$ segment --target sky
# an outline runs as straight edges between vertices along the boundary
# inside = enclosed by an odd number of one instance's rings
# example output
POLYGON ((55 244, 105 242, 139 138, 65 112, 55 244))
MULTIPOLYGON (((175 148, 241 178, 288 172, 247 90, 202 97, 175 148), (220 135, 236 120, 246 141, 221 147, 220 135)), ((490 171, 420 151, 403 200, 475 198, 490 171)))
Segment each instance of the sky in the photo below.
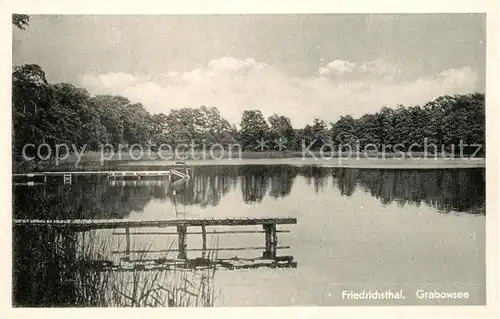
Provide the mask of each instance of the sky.
POLYGON ((324 14, 246 15, 34 15, 27 30, 13 29, 13 65, 32 63, 40 65, 51 83, 66 82, 86 89, 92 94, 115 94, 124 96, 133 102, 141 102, 150 113, 168 113, 170 109, 201 106, 216 107, 231 123, 238 124, 243 110, 258 109, 267 117, 275 113, 290 117, 294 126, 310 125, 316 117, 332 123, 343 115, 359 116, 376 112, 383 106, 424 104, 444 94, 465 94, 485 91, 486 47, 485 14, 324 14))

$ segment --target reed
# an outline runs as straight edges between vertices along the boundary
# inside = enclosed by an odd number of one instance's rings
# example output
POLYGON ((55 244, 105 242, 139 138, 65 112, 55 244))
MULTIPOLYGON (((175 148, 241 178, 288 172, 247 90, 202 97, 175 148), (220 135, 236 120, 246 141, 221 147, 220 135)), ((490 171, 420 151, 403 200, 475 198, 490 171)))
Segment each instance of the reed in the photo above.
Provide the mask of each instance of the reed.
MULTIPOLYGON (((217 299, 221 298, 220 291, 215 286, 214 281, 216 266, 218 240, 211 243, 212 249, 208 251, 208 265, 201 269, 182 269, 171 267, 150 270, 143 267, 134 267, 126 270, 113 268, 114 262, 110 254, 114 238, 102 231, 92 231, 78 234, 45 229, 14 227, 13 234, 13 306, 18 307, 185 307, 198 306, 207 307, 214 306, 217 299)), ((144 259, 151 249, 152 241, 146 247, 142 247, 143 252, 139 259, 144 259)), ((174 246, 174 241, 170 241, 170 248, 174 246)), ((158 256, 166 260, 169 256, 158 256)))

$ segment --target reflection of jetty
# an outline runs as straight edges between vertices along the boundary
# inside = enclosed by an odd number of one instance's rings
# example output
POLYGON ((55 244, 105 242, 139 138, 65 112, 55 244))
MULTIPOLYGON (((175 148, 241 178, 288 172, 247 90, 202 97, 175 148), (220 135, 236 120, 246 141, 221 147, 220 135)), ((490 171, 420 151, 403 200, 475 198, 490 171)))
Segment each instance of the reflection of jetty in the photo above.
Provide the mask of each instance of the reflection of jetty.
POLYGON ((28 179, 43 178, 43 182, 47 183, 47 177, 53 176, 58 177, 63 177, 64 183, 67 184, 71 184, 72 178, 74 176, 105 175, 109 180, 126 179, 130 179, 141 180, 142 178, 167 177, 169 180, 190 179, 189 170, 187 167, 178 167, 174 168, 171 168, 167 170, 149 171, 79 171, 43 172, 24 173, 11 175, 15 178, 21 178, 28 179))
POLYGON ((147 259, 143 258, 135 259, 131 259, 128 257, 122 257, 120 265, 110 264, 103 264, 102 270, 121 271, 133 271, 138 270, 149 271, 175 269, 201 269, 215 266, 220 269, 230 270, 247 269, 253 269, 265 267, 270 268, 297 268, 297 262, 293 261, 293 256, 278 256, 272 259, 266 258, 245 258, 235 257, 223 259, 213 259, 201 257, 190 259, 169 259, 165 258, 147 259))
MULTIPOLYGON (((248 250, 263 250, 263 260, 272 260, 273 262, 263 262, 271 267, 277 267, 287 261, 289 266, 293 266, 292 258, 286 257, 277 257, 276 253, 277 249, 285 249, 289 246, 278 247, 277 233, 290 231, 286 230, 277 230, 276 226, 284 224, 296 224, 298 219, 289 217, 278 217, 274 218, 266 217, 254 217, 250 218, 246 217, 240 218, 207 218, 185 219, 155 220, 46 220, 14 220, 14 225, 20 227, 47 227, 51 229, 56 229, 67 232, 83 232, 98 229, 125 229, 125 232, 114 234, 126 236, 126 247, 125 251, 116 251, 113 253, 124 254, 129 257, 131 253, 153 253, 175 251, 179 251, 178 260, 189 261, 187 254, 188 251, 202 251, 204 254, 207 250, 207 234, 263 233, 265 236, 265 247, 238 247, 216 248, 215 251, 248 250), (139 234, 172 235, 178 235, 178 249, 171 249, 159 251, 132 251, 130 245, 130 236, 139 234), (176 227, 177 232, 135 233, 130 232, 130 228, 142 228, 144 227, 151 228, 156 227, 160 228, 171 227, 176 227), (263 230, 217 230, 207 231, 206 227, 225 226, 251 226, 262 225, 263 230), (202 249, 187 249, 187 234, 201 234, 202 240, 202 249), (187 232, 188 227, 201 227, 201 232, 187 232)), ((263 264, 262 260, 254 260, 253 259, 252 264, 263 264)), ((202 258, 197 261, 203 262, 202 258)), ((221 264, 225 261, 219 261, 221 264)))

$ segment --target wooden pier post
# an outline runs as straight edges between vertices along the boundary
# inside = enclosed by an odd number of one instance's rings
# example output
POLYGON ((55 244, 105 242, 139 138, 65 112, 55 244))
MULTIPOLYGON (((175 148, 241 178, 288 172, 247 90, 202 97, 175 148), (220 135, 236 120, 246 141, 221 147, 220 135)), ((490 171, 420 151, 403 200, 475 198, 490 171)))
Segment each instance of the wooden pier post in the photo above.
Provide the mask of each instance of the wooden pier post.
POLYGON ((185 226, 177 226, 178 236, 178 241, 179 253, 178 258, 181 259, 187 259, 187 250, 186 252, 187 247, 187 243, 186 239, 187 233, 187 227, 185 226))
POLYGON ((130 230, 127 226, 127 228, 125 228, 126 236, 126 256, 129 257, 130 257, 130 230))
POLYGON ((273 224, 272 227, 272 256, 274 260, 276 258, 277 248, 278 241, 277 238, 276 224, 273 224))
POLYGON ((206 256, 206 229, 205 225, 203 225, 201 226, 202 232, 202 258, 205 258, 206 256))
POLYGON ((276 224, 264 224, 263 227, 265 231, 265 250, 263 254, 263 258, 270 259, 274 259, 276 258, 277 236, 276 228, 276 224))
POLYGON ((73 230, 69 230, 67 231, 63 231, 62 234, 63 243, 64 255, 68 263, 69 264, 70 264, 75 261, 76 257, 76 247, 77 241, 76 234, 73 230))
POLYGON ((81 252, 83 256, 86 250, 86 231, 82 231, 84 232, 81 232, 82 236, 82 243, 81 248, 82 246, 81 250, 82 250, 81 252))

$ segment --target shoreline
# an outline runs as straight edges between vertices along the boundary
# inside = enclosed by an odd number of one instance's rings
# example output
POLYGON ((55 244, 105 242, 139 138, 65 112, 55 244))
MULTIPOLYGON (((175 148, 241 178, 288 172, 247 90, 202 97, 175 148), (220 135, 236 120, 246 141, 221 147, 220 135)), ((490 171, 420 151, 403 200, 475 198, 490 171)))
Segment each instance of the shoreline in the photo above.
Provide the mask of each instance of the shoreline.
POLYGON ((57 165, 54 163, 40 163, 33 166, 15 169, 13 168, 12 173, 29 173, 39 171, 71 171, 88 170, 91 168, 97 170, 114 170, 117 168, 132 167, 159 167, 163 166, 168 167, 219 166, 269 165, 308 166, 331 168, 374 169, 453 169, 486 168, 486 158, 461 159, 459 158, 416 159, 378 158, 353 158, 349 159, 343 158, 322 159, 308 158, 291 158, 265 158, 239 159, 235 158, 215 159, 199 159, 185 160, 183 165, 173 165, 173 161, 161 160, 125 160, 117 161, 111 160, 102 164, 98 161, 83 161, 77 165, 76 161, 65 161, 57 165))
MULTIPOLYGON (((245 159, 197 160, 185 160, 185 166, 212 166, 251 165, 281 165, 304 166, 311 166, 335 168, 377 169, 435 169, 458 168, 485 168, 485 158, 469 159, 373 159, 341 159, 337 158, 331 159, 320 159, 308 158, 304 159, 298 158, 264 158, 262 159, 245 159)), ((119 166, 152 166, 171 165, 172 163, 168 161, 162 161, 154 160, 152 161, 135 161, 119 164, 119 166)))

